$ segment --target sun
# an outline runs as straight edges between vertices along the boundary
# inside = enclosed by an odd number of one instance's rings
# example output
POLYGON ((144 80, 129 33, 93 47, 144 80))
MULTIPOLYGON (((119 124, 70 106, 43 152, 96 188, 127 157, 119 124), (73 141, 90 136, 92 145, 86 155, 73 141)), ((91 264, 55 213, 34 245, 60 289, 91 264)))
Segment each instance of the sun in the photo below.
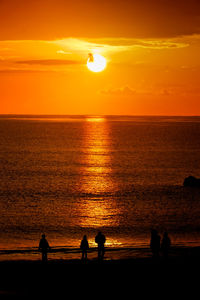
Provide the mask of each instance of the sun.
POLYGON ((89 53, 89 57, 87 61, 87 66, 89 70, 95 72, 99 72, 103 71, 106 67, 106 59, 102 56, 99 54, 95 54, 89 53))

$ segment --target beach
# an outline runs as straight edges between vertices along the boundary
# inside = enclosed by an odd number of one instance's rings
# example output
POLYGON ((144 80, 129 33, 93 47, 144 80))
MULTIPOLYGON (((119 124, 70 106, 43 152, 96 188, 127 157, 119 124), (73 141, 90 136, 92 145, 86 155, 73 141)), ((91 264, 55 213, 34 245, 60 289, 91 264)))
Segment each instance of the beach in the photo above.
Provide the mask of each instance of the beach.
POLYGON ((0 284, 0 295, 1 299, 15 299, 16 297, 34 299, 41 297, 55 297, 55 299, 68 298, 70 294, 74 297, 79 296, 85 297, 84 294, 87 293, 89 298, 95 297, 95 292, 100 297, 116 296, 123 291, 125 299, 131 291, 135 293, 139 291, 141 296, 146 294, 150 296, 154 291, 156 297, 160 294, 155 289, 158 285, 167 288, 166 294, 174 288, 174 292, 178 290, 180 283, 182 287, 179 294, 183 291, 183 283, 187 283, 187 290, 193 279, 193 284, 198 278, 197 272, 200 266, 200 247, 188 247, 186 248, 172 248, 167 261, 161 256, 157 259, 153 259, 150 255, 145 257, 132 257, 121 259, 106 259, 100 262, 96 258, 83 261, 80 259, 67 259, 63 260, 57 259, 52 259, 45 263, 40 260, 33 261, 27 260, 4 261, 0 262, 1 277, 0 284))

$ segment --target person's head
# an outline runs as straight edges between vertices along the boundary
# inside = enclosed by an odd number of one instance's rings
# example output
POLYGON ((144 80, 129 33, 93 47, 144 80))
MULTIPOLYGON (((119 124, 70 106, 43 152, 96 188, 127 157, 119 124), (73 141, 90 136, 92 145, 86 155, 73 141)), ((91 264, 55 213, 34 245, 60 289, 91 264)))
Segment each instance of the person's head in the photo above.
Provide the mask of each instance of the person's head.
POLYGON ((44 239, 45 238, 45 234, 42 234, 42 238, 44 239))
POLYGON ((84 240, 87 240, 87 236, 85 234, 83 237, 84 240))

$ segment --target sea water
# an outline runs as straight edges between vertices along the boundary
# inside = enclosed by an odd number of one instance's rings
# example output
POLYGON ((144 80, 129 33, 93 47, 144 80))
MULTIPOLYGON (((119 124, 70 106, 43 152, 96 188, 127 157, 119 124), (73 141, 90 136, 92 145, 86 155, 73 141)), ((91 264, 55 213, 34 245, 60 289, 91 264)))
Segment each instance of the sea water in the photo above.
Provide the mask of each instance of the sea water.
POLYGON ((55 248, 78 249, 83 235, 86 234, 91 248, 96 246, 94 239, 99 230, 106 235, 106 247, 116 249, 148 247, 151 228, 157 229, 162 237, 164 231, 168 232, 174 245, 200 245, 200 189, 182 187, 184 178, 190 175, 200 177, 200 121, 199 117, 92 116, 0 116, 0 249, 2 253, 9 250, 17 256, 17 250, 32 251, 37 249, 41 234, 45 233, 50 245, 55 248))

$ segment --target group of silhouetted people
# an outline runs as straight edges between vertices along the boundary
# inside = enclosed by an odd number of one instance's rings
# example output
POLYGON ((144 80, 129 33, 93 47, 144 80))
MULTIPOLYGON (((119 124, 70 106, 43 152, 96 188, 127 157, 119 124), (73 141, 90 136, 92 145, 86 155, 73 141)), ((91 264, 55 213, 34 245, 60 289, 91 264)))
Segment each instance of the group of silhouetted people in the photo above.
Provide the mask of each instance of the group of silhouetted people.
POLYGON ((152 254, 154 258, 158 258, 160 254, 161 251, 164 257, 164 258, 168 258, 168 254, 171 246, 171 241, 169 237, 167 232, 164 232, 162 240, 161 239, 160 235, 158 234, 157 230, 153 229, 151 232, 150 249, 151 247, 152 254))
MULTIPOLYGON (((105 251, 105 249, 104 245, 106 240, 105 235, 100 232, 99 231, 97 235, 95 238, 95 242, 97 243, 98 247, 98 258, 99 260, 103 260, 105 251)), ((39 251, 41 251, 42 255, 42 261, 45 262, 47 261, 47 254, 50 249, 51 249, 45 236, 45 234, 43 234, 39 244, 39 251)), ((80 245, 80 248, 82 252, 82 260, 86 260, 87 258, 87 254, 89 249, 89 245, 86 234, 84 235, 80 245)))
MULTIPOLYGON (((98 232, 97 236, 95 238, 95 243, 97 243, 98 247, 98 259, 101 260, 104 258, 105 249, 104 245, 106 240, 105 235, 100 232, 98 232)), ((82 259, 87 259, 87 253, 89 249, 89 245, 86 234, 81 241, 80 248, 82 252, 82 259)))
MULTIPOLYGON (((151 232, 150 248, 152 252, 153 258, 158 258, 160 254, 161 251, 165 259, 166 257, 167 259, 171 244, 171 241, 169 237, 167 232, 164 232, 162 240, 161 239, 160 235, 158 234, 157 230, 153 229, 151 232)), ((104 245, 106 240, 105 235, 100 232, 99 231, 95 238, 95 243, 97 243, 98 247, 98 258, 99 260, 103 260, 105 252, 105 248, 104 245)), ((39 244, 39 250, 41 251, 42 255, 42 261, 45 262, 47 261, 47 254, 50 249, 51 249, 46 239, 45 234, 43 234, 39 244)), ((86 260, 87 258, 87 254, 89 249, 89 245, 86 234, 84 235, 80 245, 80 247, 82 254, 82 260, 86 260)))

